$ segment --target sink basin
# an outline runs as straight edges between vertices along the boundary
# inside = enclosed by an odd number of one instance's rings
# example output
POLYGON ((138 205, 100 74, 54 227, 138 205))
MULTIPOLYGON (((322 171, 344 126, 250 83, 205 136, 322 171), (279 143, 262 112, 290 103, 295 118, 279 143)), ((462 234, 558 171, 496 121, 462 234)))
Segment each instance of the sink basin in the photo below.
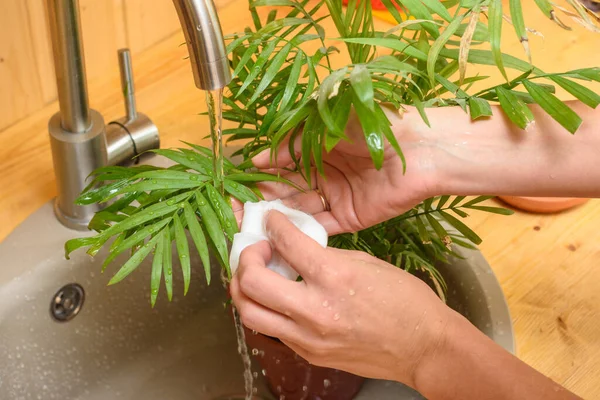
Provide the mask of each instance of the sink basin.
MULTIPOLYGON (((243 392, 242 364, 237 352, 235 333, 230 312, 223 306, 227 295, 218 281, 207 287, 199 260, 192 257, 192 281, 188 295, 184 297, 182 277, 174 273, 174 300, 169 304, 163 290, 154 309, 149 304, 151 262, 147 260, 129 277, 118 285, 107 287, 106 283, 117 269, 118 261, 104 275, 100 273, 104 253, 93 259, 81 251, 74 252, 71 260, 64 260, 63 245, 65 241, 81 234, 63 226, 55 219, 51 202, 42 207, 15 230, 0 246, 0 360, 0 400, 36 399, 73 399, 100 400, 113 399, 150 400, 157 399, 198 400, 235 397, 243 392), (78 302, 80 311, 68 321, 59 322, 52 317, 51 304, 55 306, 61 301, 78 302), (78 284, 83 293, 62 290, 62 299, 57 297, 64 285, 78 284)), ((514 337, 507 305, 499 285, 489 266, 479 252, 459 249, 464 258, 439 267, 449 286, 448 303, 466 316, 481 330, 509 351, 514 352, 514 337)), ((421 399, 417 393, 397 383, 368 380, 357 399, 421 399)), ((270 399, 266 386, 258 379, 258 395, 270 399)), ((219 276, 215 266, 213 276, 219 276)))

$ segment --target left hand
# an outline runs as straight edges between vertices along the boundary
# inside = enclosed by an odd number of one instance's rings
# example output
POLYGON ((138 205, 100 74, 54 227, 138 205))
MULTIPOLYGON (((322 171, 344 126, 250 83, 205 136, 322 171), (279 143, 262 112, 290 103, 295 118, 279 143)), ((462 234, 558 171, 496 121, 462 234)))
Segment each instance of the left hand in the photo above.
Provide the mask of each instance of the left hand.
POLYGON ((304 278, 302 282, 289 281, 265 267, 272 254, 271 248, 265 240, 247 248, 241 254, 239 267, 231 282, 230 289, 233 300, 240 313, 243 323, 249 328, 279 339, 312 364, 336 368, 367 377, 397 380, 414 387, 417 370, 423 361, 429 359, 442 339, 444 328, 455 313, 445 306, 425 283, 413 276, 391 265, 364 253, 322 247, 300 231, 282 214, 272 210, 267 217, 266 228, 272 244, 277 251, 304 278))

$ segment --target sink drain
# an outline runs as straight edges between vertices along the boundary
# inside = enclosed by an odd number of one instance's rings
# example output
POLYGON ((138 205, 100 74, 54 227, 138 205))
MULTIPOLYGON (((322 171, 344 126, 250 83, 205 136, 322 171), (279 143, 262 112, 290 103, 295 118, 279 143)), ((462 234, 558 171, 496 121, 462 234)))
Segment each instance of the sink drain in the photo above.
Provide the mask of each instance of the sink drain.
POLYGON ((72 283, 66 285, 59 289, 53 297, 50 304, 50 313, 52 318, 59 322, 65 322, 70 320, 76 316, 80 311, 84 302, 85 294, 83 288, 78 284, 72 283))

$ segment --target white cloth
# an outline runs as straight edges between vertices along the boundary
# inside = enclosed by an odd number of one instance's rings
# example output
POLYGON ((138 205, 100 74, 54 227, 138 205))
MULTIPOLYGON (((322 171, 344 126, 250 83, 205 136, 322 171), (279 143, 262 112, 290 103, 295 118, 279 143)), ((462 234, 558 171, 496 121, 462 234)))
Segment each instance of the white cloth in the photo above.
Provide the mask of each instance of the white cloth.
MULTIPOLYGON (((230 256, 230 266, 233 274, 238 269, 240 253, 247 247, 262 240, 270 241, 265 230, 265 216, 269 210, 276 210, 284 214, 297 228, 310 237, 323 247, 327 246, 328 235, 323 226, 312 216, 303 212, 285 206, 281 200, 263 201, 257 203, 247 202, 244 207, 244 214, 240 232, 234 235, 230 256)), ((296 280, 299 275, 281 256, 274 251, 272 257, 267 266, 270 269, 291 280, 296 280)))

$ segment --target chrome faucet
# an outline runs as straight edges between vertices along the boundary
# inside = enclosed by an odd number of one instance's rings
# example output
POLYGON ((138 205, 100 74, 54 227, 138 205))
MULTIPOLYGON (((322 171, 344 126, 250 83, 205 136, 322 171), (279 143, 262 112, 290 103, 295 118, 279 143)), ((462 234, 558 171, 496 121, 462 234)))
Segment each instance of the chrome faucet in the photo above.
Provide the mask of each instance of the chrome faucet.
MULTIPOLYGON (((159 148, 159 131, 148 116, 136 110, 131 58, 128 48, 119 50, 118 55, 126 113, 124 117, 106 124, 101 114, 89 108, 86 76, 78 0, 47 0, 48 6, 49 22, 58 92, 59 112, 52 116, 48 126, 58 193, 55 203, 55 212, 59 220, 68 228, 84 230, 95 213, 101 209, 101 205, 80 206, 75 204, 75 200, 86 186, 86 180, 90 173, 99 167, 127 163, 134 157, 150 149, 159 148)), ((213 0, 173 0, 185 35, 196 87, 203 90, 214 90, 225 86, 232 80, 220 23, 213 0)))

